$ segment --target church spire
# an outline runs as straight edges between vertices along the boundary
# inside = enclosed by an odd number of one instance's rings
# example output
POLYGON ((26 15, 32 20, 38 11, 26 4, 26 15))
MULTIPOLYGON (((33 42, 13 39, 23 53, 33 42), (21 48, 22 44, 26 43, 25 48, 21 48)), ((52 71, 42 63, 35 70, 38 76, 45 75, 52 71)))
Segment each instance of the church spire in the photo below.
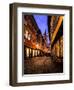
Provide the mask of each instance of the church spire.
POLYGON ((47 42, 47 38, 46 29, 43 35, 44 35, 44 38, 46 44, 47 42))
POLYGON ((44 36, 46 36, 46 31, 45 29, 44 36))

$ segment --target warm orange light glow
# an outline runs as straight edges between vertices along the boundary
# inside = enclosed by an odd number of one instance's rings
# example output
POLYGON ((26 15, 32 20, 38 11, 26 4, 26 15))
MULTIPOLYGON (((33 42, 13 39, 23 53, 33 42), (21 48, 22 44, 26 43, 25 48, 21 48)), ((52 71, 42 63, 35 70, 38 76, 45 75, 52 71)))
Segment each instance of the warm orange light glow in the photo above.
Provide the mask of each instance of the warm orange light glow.
POLYGON ((28 31, 26 29, 25 36, 27 39, 28 37, 28 31))
POLYGON ((51 44, 52 44, 55 38, 58 31, 63 20, 63 16, 60 16, 59 19, 58 23, 55 29, 52 37, 51 44))
POLYGON ((29 48, 26 48, 26 52, 28 58, 29 56, 29 48))
POLYGON ((36 45, 37 49, 39 46, 37 43, 36 45))
POLYGON ((35 50, 33 50, 33 57, 35 54, 35 50))

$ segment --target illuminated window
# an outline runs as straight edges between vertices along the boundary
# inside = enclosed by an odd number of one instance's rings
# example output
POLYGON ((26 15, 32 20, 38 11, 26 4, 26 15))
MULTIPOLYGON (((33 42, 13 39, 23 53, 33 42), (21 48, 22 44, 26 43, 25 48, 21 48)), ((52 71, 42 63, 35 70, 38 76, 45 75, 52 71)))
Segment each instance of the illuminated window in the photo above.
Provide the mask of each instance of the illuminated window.
POLYGON ((30 50, 30 55, 31 53, 31 48, 30 50))
POLYGON ((35 54, 34 55, 35 51, 33 50, 33 57, 35 54))
POLYGON ((25 38, 28 38, 28 31, 26 29, 25 34, 25 38))
POLYGON ((29 56, 29 48, 26 48, 26 54, 28 58, 29 56))
POLYGON ((35 54, 37 57, 37 51, 36 49, 35 54))
POLYGON ((36 57, 36 50, 34 50, 34 54, 36 57))
POLYGON ((28 38, 29 41, 31 39, 31 35, 29 33, 28 38))

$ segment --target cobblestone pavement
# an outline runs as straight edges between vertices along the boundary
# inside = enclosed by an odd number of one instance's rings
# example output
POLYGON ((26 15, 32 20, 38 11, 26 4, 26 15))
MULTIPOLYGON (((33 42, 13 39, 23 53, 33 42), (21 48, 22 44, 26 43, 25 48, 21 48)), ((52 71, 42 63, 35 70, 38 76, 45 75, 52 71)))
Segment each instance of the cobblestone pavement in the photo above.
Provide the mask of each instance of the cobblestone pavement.
POLYGON ((31 58, 28 60, 24 60, 24 64, 25 62, 24 67, 24 74, 35 74, 48 73, 58 73, 63 72, 63 63, 52 62, 54 61, 50 59, 52 58, 51 57, 47 57, 46 56, 42 57, 37 57, 31 58))

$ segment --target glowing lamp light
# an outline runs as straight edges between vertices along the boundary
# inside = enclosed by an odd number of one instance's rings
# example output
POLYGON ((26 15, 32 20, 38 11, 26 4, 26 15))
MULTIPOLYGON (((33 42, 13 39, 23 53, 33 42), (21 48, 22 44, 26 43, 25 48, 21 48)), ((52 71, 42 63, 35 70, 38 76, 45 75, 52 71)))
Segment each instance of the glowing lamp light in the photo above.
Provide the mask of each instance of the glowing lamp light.
POLYGON ((27 39, 28 37, 28 31, 26 31, 25 36, 27 39))
POLYGON ((36 45, 37 49, 39 46, 37 43, 36 45))

